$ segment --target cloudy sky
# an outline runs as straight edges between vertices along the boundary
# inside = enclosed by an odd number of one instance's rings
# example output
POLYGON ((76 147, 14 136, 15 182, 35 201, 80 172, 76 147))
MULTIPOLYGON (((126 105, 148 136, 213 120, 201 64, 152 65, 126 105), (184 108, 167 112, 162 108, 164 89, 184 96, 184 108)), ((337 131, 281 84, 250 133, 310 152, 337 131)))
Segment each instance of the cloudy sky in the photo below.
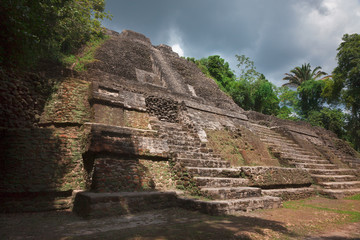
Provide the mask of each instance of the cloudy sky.
POLYGON ((235 54, 240 55, 244 54, 254 61, 258 71, 264 74, 270 81, 279 86, 285 82, 281 80, 291 69, 304 63, 310 63, 312 67, 321 66, 325 72, 331 73, 336 64, 336 50, 344 33, 360 33, 360 0, 106 0, 106 8, 113 16, 112 21, 105 21, 103 26, 119 32, 126 29, 142 33, 151 39, 153 45, 166 44, 170 46, 182 56, 200 58, 217 54, 229 62, 232 69, 237 73, 235 54))

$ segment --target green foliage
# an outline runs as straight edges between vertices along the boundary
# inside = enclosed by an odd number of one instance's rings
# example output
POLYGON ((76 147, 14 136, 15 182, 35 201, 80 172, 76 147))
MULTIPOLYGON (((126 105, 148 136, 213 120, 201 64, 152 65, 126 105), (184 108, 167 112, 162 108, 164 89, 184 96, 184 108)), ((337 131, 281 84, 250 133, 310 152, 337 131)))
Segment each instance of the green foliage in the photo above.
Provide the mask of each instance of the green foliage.
POLYGON ((331 131, 337 134, 338 137, 343 137, 345 133, 345 114, 339 109, 332 109, 324 107, 324 108, 319 111, 314 110, 308 113, 307 121, 313 125, 322 127, 331 131))
MULTIPOLYGON (((315 69, 311 70, 311 66, 310 63, 305 63, 300 67, 296 67, 289 72, 291 73, 285 73, 286 76, 282 79, 290 82, 287 83, 283 85, 288 86, 294 86, 296 87, 309 80, 315 80, 327 74, 326 72, 320 71, 321 67, 317 66, 315 69)), ((328 77, 328 76, 324 78, 324 79, 328 77)))
POLYGON ((264 75, 261 74, 260 78, 257 79, 254 83, 254 88, 253 86, 254 91, 253 94, 254 102, 254 106, 253 108, 255 111, 270 115, 272 114, 276 115, 280 109, 279 104, 279 100, 276 93, 276 87, 271 83, 267 80, 266 80, 264 75))
POLYGON ((232 82, 235 81, 235 74, 230 68, 228 63, 218 55, 213 55, 215 56, 210 56, 207 58, 203 58, 199 60, 194 60, 197 65, 205 75, 214 79, 223 91, 228 92, 229 89, 232 82))
MULTIPOLYGON (((281 109, 278 117, 285 119, 296 120, 298 116, 300 119, 308 122, 315 126, 319 126, 332 131, 337 134, 337 136, 344 139, 348 138, 346 133, 347 123, 350 120, 347 120, 348 116, 341 111, 341 109, 336 108, 339 101, 334 94, 339 85, 329 76, 320 80, 310 79, 301 82, 297 88, 296 91, 289 88, 286 85, 279 89, 280 95, 280 103, 281 109), (331 104, 327 107, 325 105, 325 103, 331 104)), ((297 69, 302 69, 298 67, 297 69)))
POLYGON ((256 71, 256 68, 253 61, 251 61, 249 57, 247 57, 244 55, 235 55, 235 58, 236 56, 238 62, 237 67, 241 70, 240 79, 246 79, 246 80, 251 82, 260 77, 261 75, 260 73, 256 71))
POLYGON ((61 60, 64 64, 71 67, 75 70, 80 72, 86 70, 86 64, 96 61, 94 57, 96 49, 102 45, 105 41, 105 40, 109 38, 108 36, 104 36, 103 38, 99 38, 95 39, 92 40, 87 43, 83 53, 77 56, 72 54, 68 55, 63 55, 62 59, 61 60))
POLYGON ((0 2, 0 26, 2 30, 0 34, 1 43, 0 50, 0 64, 5 67, 23 67, 35 65, 42 58, 47 58, 58 59, 60 53, 65 54, 69 54, 74 52, 89 40, 103 37, 103 32, 100 21, 105 18, 110 18, 109 14, 104 12, 105 4, 105 0, 66 0, 62 1, 54 0, 41 0, 37 1, 25 0, 5 0, 0 2))
POLYGON ((319 111, 322 107, 323 104, 325 100, 322 98, 322 94, 324 86, 325 83, 321 80, 316 81, 316 80, 311 79, 304 82, 299 86, 297 90, 299 99, 297 103, 300 111, 300 115, 304 116, 306 119, 308 116, 310 111, 319 111))
POLYGON ((230 96, 231 96, 235 103, 246 110, 252 110, 268 114, 272 114, 276 115, 279 109, 279 100, 276 91, 276 87, 267 80, 266 80, 265 76, 257 72, 253 62, 249 58, 244 55, 236 55, 238 62, 238 66, 241 71, 240 79, 236 79, 235 73, 230 68, 228 63, 218 55, 206 57, 199 60, 192 58, 187 58, 187 60, 195 63, 206 76, 214 79, 220 88, 222 90, 230 96))
POLYGON ((298 107, 298 96, 297 91, 295 91, 286 86, 282 86, 282 87, 278 89, 280 110, 277 116, 278 117, 282 119, 286 119, 291 120, 297 119, 297 118, 293 116, 296 111, 298 107))
POLYGON ((351 35, 345 34, 342 39, 343 41, 339 46, 337 55, 338 65, 333 72, 334 82, 336 86, 335 90, 333 91, 333 95, 341 97, 347 108, 351 113, 349 120, 348 130, 350 134, 350 140, 354 143, 355 149, 360 150, 360 80, 360 34, 353 34, 351 35))

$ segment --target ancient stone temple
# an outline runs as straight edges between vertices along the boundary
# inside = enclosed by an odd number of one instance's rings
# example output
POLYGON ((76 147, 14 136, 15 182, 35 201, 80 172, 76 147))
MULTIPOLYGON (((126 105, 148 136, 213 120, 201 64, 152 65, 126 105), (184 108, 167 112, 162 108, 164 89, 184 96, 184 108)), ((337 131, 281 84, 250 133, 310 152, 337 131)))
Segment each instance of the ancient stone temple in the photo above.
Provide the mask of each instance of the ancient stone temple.
POLYGON ((203 75, 196 65, 181 58, 166 45, 153 46, 148 38, 131 30, 120 33, 108 31, 110 38, 97 50, 94 62, 87 66, 87 72, 80 75, 64 77, 55 84, 55 90, 44 102, 43 107, 31 126, 19 124, 11 125, 9 119, 2 119, 0 191, 3 211, 27 211, 71 208, 80 215, 87 217, 106 216, 144 210, 177 206, 213 214, 229 214, 239 211, 250 211, 256 209, 281 207, 282 200, 306 198, 318 194, 339 198, 360 192, 360 163, 359 154, 332 133, 320 128, 315 128, 305 123, 287 121, 254 112, 247 112, 240 108, 224 93, 220 90, 215 82, 203 75))

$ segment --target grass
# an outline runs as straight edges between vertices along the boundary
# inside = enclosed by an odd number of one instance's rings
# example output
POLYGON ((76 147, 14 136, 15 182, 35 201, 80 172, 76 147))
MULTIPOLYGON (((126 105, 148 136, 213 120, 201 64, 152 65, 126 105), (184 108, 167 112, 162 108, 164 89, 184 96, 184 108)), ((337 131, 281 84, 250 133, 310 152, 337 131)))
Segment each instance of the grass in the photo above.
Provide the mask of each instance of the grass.
POLYGON ((353 196, 347 197, 344 199, 351 200, 356 200, 360 201, 360 194, 358 194, 353 196))
POLYGON ((106 35, 104 38, 100 38, 91 40, 88 42, 84 48, 83 52, 77 55, 71 55, 63 56, 61 60, 63 64, 69 67, 70 67, 76 71, 81 72, 86 70, 86 65, 95 61, 95 53, 98 48, 110 37, 106 35))
MULTIPOLYGON (((359 222, 360 220, 360 212, 356 211, 352 211, 339 209, 332 208, 319 206, 313 204, 305 203, 305 200, 300 200, 296 201, 288 201, 283 203, 283 207, 289 209, 294 209, 294 210, 302 208, 309 208, 317 210, 331 212, 339 214, 344 214, 349 216, 349 222, 359 222)), ((346 198, 348 200, 360 200, 360 194, 354 196, 346 198)))

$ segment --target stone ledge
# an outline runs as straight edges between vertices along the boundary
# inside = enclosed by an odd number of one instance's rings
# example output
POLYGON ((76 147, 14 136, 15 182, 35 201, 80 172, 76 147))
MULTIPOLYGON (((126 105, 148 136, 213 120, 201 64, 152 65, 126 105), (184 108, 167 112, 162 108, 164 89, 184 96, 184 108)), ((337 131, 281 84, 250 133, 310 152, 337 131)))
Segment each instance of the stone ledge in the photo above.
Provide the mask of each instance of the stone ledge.
POLYGON ((99 123, 94 123, 88 122, 83 125, 87 126, 91 126, 92 130, 97 131, 102 131, 118 133, 131 134, 137 133, 150 134, 154 134, 158 132, 159 131, 154 130, 150 130, 142 129, 127 127, 111 125, 99 123))
POLYGON ((126 192, 104 193, 81 192, 76 195, 73 210, 77 214, 85 218, 94 218, 121 215, 156 209, 160 209, 177 206, 177 196, 175 192, 126 192))
POLYGON ((359 194, 360 194, 360 188, 354 188, 352 189, 324 189, 320 190, 320 194, 324 195, 330 198, 339 199, 341 199, 345 197, 354 195, 359 194))
POLYGON ((262 194, 264 195, 276 197, 280 197, 282 200, 286 201, 291 200, 295 200, 307 198, 308 198, 313 196, 317 194, 313 188, 287 188, 283 189, 274 189, 262 190, 262 194))
POLYGON ((304 127, 299 130, 299 128, 295 126, 290 125, 286 125, 282 127, 292 132, 294 132, 302 135, 306 135, 312 137, 319 138, 319 136, 315 133, 304 127))
POLYGON ((186 209, 200 211, 200 212, 212 215, 221 215, 234 214, 238 212, 247 212, 259 209, 265 209, 278 208, 282 206, 282 202, 280 198, 276 197, 268 196, 264 196, 260 197, 254 197, 232 200, 224 200, 206 201, 194 199, 179 197, 179 206, 186 209))
POLYGON ((110 105, 126 109, 139 111, 142 112, 146 112, 145 97, 141 94, 136 93, 124 90, 118 87, 97 82, 94 82, 92 86, 92 91, 91 95, 90 102, 94 103, 98 103, 106 105, 110 105))
POLYGON ((109 105, 122 108, 124 107, 124 101, 120 99, 114 99, 113 97, 109 96, 104 96, 103 94, 99 93, 93 93, 91 98, 90 101, 92 103, 98 103, 106 105, 109 105))
POLYGON ((186 106, 193 109, 207 112, 225 116, 239 119, 243 120, 248 121, 248 119, 246 115, 239 113, 227 111, 226 110, 211 106, 198 103, 191 101, 185 100, 183 101, 186 106))

